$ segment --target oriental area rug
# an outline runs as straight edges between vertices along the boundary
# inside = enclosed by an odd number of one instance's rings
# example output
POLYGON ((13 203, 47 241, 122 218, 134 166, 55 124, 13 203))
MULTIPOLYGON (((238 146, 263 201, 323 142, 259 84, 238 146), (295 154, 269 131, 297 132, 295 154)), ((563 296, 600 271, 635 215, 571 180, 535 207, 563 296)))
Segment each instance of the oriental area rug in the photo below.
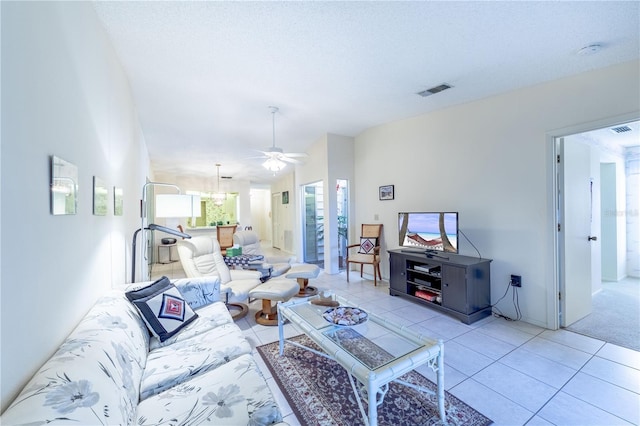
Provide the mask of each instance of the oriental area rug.
MULTIPOLYGON (((285 344, 285 356, 279 357, 278 341, 257 348, 285 397, 302 425, 314 426, 353 425, 363 425, 364 421, 345 370, 334 361, 293 345, 285 344)), ((436 397, 396 383, 392 382, 382 404, 378 408, 378 425, 440 425, 436 397)), ((448 425, 486 426, 493 422, 449 393, 445 391, 445 408, 448 425)), ((436 385, 417 372, 410 372, 400 379, 436 391, 436 385)), ((319 347, 304 334, 288 339, 319 351, 319 347)), ((363 401, 364 410, 367 410, 366 397, 363 401)), ((382 349, 378 348, 382 355, 386 354, 382 349)))

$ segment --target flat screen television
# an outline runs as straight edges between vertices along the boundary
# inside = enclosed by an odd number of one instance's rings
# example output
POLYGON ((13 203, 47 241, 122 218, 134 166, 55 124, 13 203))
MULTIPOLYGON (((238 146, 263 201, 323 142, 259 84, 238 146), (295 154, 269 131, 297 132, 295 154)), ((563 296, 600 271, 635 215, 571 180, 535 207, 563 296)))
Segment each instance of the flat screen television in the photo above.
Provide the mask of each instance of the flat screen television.
POLYGON ((458 212, 400 212, 398 216, 399 242, 400 246, 404 248, 415 249, 416 251, 458 253, 458 212))

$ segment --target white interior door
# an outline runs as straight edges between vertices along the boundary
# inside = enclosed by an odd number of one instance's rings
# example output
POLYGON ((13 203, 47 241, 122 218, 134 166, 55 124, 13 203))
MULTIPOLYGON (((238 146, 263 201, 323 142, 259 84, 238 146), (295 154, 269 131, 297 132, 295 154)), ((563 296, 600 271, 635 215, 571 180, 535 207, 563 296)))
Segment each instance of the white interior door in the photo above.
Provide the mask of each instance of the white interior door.
POLYGON ((575 142, 567 143, 562 137, 559 142, 560 164, 559 170, 560 174, 560 247, 561 256, 560 287, 560 326, 566 327, 591 313, 592 305, 591 274, 591 245, 592 197, 591 158, 590 147, 584 144, 575 142))

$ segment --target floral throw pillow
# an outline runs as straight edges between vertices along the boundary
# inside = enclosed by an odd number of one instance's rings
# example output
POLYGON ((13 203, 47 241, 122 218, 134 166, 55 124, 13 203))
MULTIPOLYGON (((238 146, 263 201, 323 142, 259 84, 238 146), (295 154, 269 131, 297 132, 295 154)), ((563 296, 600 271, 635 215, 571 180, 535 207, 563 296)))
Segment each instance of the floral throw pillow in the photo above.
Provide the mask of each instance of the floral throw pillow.
POLYGON ((373 250, 377 245, 377 238, 369 238, 361 237, 360 240, 360 247, 358 253, 363 254, 373 254, 373 250))
POLYGON ((137 308, 150 331, 154 335, 162 342, 178 333, 187 325, 199 316, 193 311, 177 289, 170 281, 167 277, 163 277, 150 285, 140 289, 131 291, 126 293, 126 297, 137 308))

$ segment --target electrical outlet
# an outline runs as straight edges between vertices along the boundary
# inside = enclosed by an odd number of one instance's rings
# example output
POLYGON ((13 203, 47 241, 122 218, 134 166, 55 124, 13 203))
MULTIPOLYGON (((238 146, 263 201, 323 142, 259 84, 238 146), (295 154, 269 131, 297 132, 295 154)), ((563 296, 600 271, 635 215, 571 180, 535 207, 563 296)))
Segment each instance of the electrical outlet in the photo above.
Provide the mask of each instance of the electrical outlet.
POLYGON ((521 275, 513 275, 512 273, 510 283, 513 286, 517 287, 521 287, 522 285, 521 275))

